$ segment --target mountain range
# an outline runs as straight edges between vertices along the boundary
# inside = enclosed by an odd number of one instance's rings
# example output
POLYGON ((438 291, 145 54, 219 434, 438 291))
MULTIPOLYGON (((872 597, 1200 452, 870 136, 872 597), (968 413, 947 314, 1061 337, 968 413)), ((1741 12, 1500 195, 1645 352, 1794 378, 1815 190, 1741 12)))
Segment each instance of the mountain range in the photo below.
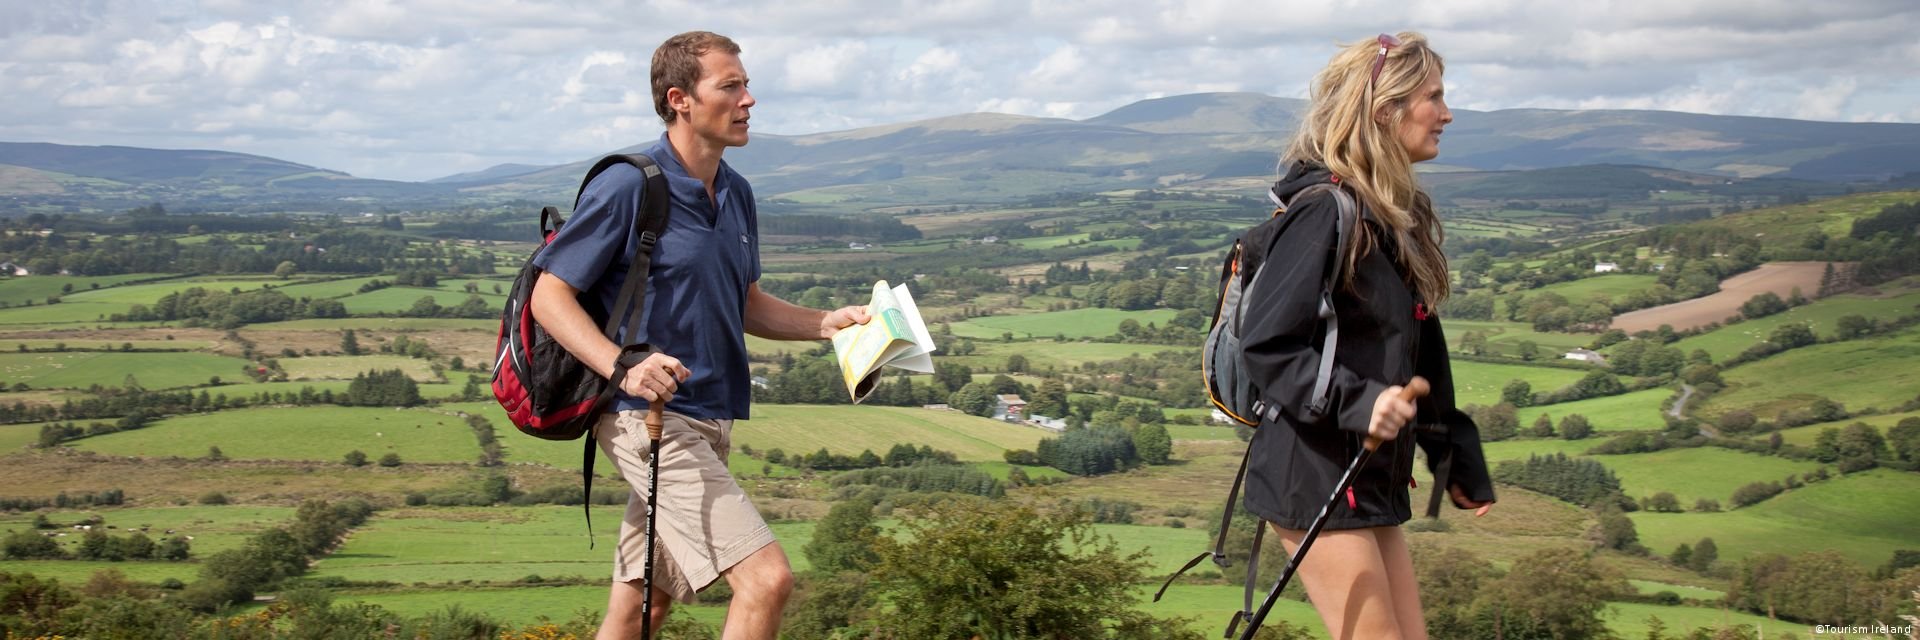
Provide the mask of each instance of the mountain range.
MULTIPOLYGON (((761 198, 806 201, 922 202, 1011 200, 1041 193, 1153 186, 1213 179, 1270 176, 1306 102, 1251 93, 1208 93, 1144 100, 1086 120, 979 113, 797 136, 756 133, 750 145, 728 152, 728 162, 752 181, 761 198)), ((1442 172, 1520 172, 1591 165, 1637 165, 1728 179, 1773 178, 1853 183, 1878 181, 1920 171, 1920 124, 1823 122, 1654 111, 1517 109, 1493 111, 1456 110, 1442 141, 1442 157, 1430 169, 1442 172)), ((104 210, 156 201, 214 210, 270 210, 274 207, 319 210, 497 201, 518 198, 557 201, 570 197, 591 158, 556 166, 509 164, 424 182, 370 180, 268 157, 222 152, 0 143, 0 208, 56 204, 104 210)), ((635 151, 653 143, 647 140, 616 151, 635 151)))

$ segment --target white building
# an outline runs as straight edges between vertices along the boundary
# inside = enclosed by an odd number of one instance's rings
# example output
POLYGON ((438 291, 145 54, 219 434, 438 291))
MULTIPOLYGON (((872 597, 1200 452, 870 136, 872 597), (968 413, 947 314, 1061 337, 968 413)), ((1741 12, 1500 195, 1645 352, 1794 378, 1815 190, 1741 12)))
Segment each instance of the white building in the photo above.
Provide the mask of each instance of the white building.
POLYGON ((1604 273, 1615 272, 1619 270, 1617 263, 1611 262, 1597 262, 1594 266, 1594 271, 1597 273, 1604 273))

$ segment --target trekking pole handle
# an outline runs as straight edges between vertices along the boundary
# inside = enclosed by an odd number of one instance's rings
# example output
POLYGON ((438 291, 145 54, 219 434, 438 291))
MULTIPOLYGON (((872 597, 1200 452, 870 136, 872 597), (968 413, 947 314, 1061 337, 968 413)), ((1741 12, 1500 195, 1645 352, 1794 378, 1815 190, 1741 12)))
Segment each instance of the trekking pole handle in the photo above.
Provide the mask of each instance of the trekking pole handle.
POLYGON ((645 417, 644 422, 649 439, 656 443, 661 439, 663 424, 663 417, 664 405, 660 403, 651 403, 645 417))
MULTIPOLYGON (((1430 385, 1424 377, 1414 376, 1408 383, 1403 386, 1399 393, 1400 399, 1407 402, 1413 402, 1428 394, 1430 390, 1430 385)), ((1367 436, 1364 447, 1369 451, 1374 451, 1382 444, 1384 440, 1371 436, 1367 436)), ((1406 428, 1414 428, 1411 424, 1406 428)))

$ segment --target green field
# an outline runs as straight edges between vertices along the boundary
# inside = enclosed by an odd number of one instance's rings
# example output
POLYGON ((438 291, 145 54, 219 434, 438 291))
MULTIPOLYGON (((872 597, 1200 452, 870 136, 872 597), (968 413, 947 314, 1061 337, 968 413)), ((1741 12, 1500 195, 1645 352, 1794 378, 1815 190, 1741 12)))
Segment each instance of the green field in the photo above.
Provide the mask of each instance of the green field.
POLYGON ((291 380, 334 380, 349 379, 372 370, 386 370, 399 369, 416 382, 437 380, 427 360, 395 355, 365 355, 361 356, 317 356, 279 359, 281 366, 291 380))
POLYGON ((303 330, 342 331, 348 328, 381 331, 436 330, 483 330, 489 332, 497 332, 500 322, 496 319, 410 318, 358 317, 352 318, 299 320, 248 325, 249 330, 303 330))
POLYGON ((1810 232, 1818 231, 1834 238, 1847 237, 1855 220, 1877 214, 1887 206, 1920 200, 1920 191, 1889 191, 1822 199, 1802 204, 1766 208, 1695 223, 1686 226, 1725 229, 1732 232, 1733 237, 1758 237, 1766 249, 1796 248, 1810 232))
POLYGON ((1920 328, 1911 328, 1905 332, 1868 339, 1822 344, 1788 351, 1760 361, 1727 370, 1722 375, 1729 388, 1710 399, 1705 413, 1712 417, 1734 408, 1745 408, 1764 420, 1773 420, 1782 410, 1807 406, 1820 396, 1834 400, 1855 411, 1870 408, 1889 409, 1914 398, 1920 383, 1920 328))
POLYGON ((1848 315, 1856 315, 1884 322, 1920 312, 1920 280, 1909 278, 1880 286, 1881 296, 1868 296, 1852 293, 1828 297, 1778 314, 1723 327, 1715 331, 1681 340, 1672 345, 1687 354, 1698 348, 1707 351, 1716 362, 1728 359, 1754 345, 1765 341, 1778 326, 1790 323, 1809 323, 1817 336, 1831 338, 1839 318, 1848 315))
POLYGON ((1133 319, 1143 327, 1150 323, 1163 326, 1177 314, 1174 310, 1160 309, 1145 311, 1128 311, 1100 308, 1087 308, 1065 311, 1018 315, 980 317, 950 324, 953 334, 964 337, 997 339, 1009 331, 1017 338, 1043 338, 1063 335, 1069 339, 1090 338, 1103 338, 1117 333, 1119 324, 1125 319, 1133 319))
POLYGON ((404 462, 470 463, 477 459, 481 451, 471 429, 461 419, 426 409, 310 406, 234 410, 165 418, 142 429, 87 438, 71 443, 76 448, 114 455, 149 457, 170 456, 189 458, 205 457, 210 446, 218 446, 226 457, 236 460, 303 460, 339 462, 348 451, 361 450, 374 462, 389 452, 398 454, 404 462))
POLYGON ((1558 453, 1570 456, 1582 455, 1589 449, 1605 441, 1597 438, 1573 441, 1554 439, 1518 439, 1495 442, 1486 442, 1482 444, 1483 451, 1490 466, 1502 460, 1526 460, 1529 456, 1536 455, 1546 456, 1558 453))
POLYGON ((1594 299, 1595 295, 1604 295, 1610 300, 1617 301, 1632 293, 1650 288, 1657 283, 1658 276, 1641 274, 1609 273, 1592 277, 1549 285, 1528 291, 1529 296, 1551 292, 1565 297, 1569 302, 1577 307, 1582 306, 1594 299))
MULTIPOLYGON (((223 506, 189 506, 183 507, 73 509, 0 514, 0 531, 30 529, 34 515, 44 513, 53 524, 63 527, 54 531, 66 534, 56 538, 70 554, 76 549, 83 533, 67 527, 96 515, 104 518, 110 535, 125 536, 129 529, 147 526, 147 536, 157 543, 175 535, 189 536, 192 559, 202 559, 222 551, 241 547, 249 536, 270 528, 283 525, 294 516, 291 507, 223 506)), ((10 572, 16 565, 39 575, 57 577, 71 585, 79 585, 97 569, 120 568, 134 579, 157 581, 172 577, 191 583, 198 573, 199 563, 145 562, 42 561, 26 562, 9 560, 4 565, 10 572)))
MULTIPOLYGON (((1810 448, 1816 444, 1819 433, 1827 428, 1842 429, 1857 422, 1864 423, 1877 428, 1882 435, 1889 429, 1907 418, 1920 418, 1920 411, 1909 412, 1857 417, 1833 422, 1803 426, 1779 431, 1783 438, 1784 443, 1810 448)), ((1754 439, 1767 439, 1771 434, 1755 434, 1754 439)))
POLYGON ((1578 381, 1585 375, 1584 371, 1568 369, 1462 361, 1453 361, 1452 365, 1457 403, 1461 406, 1469 404, 1492 405, 1500 402, 1502 390, 1512 380, 1519 379, 1528 381, 1535 393, 1557 390, 1578 381))
MULTIPOLYGON (((1002 481, 1006 481, 1014 465, 1003 461, 982 461, 972 463, 970 466, 983 471, 1002 481)), ((1019 465, 1030 479, 1054 478, 1065 479, 1071 478, 1071 475, 1052 467, 1019 465)))
MULTIPOLYGON (((431 297, 442 307, 456 306, 464 302, 471 294, 459 292, 411 287, 391 287, 367 293, 353 295, 340 299, 350 314, 400 313, 410 309, 421 297, 431 297)), ((477 294, 488 302, 492 309, 498 310, 504 307, 505 296, 491 294, 489 289, 485 294, 477 294)))
MULTIPOLYGON (((1190 628, 1202 632, 1208 638, 1219 637, 1229 620, 1242 606, 1243 588, 1232 585, 1205 585, 1177 584, 1169 588, 1159 603, 1152 602, 1153 593, 1159 585, 1141 585, 1135 592, 1140 600, 1137 609, 1158 617, 1194 617, 1190 628)), ((1309 603, 1283 598, 1276 602, 1268 617, 1269 623, 1283 621, 1308 631, 1315 638, 1327 638, 1326 631, 1317 613, 1309 603)), ((1256 607, 1274 578, 1262 577, 1266 583, 1255 592, 1256 607)), ((1245 570, 1236 558, 1236 564, 1230 570, 1245 570)))
POLYGON ((1238 438, 1233 427, 1225 425, 1187 425, 1167 424, 1166 428, 1173 439, 1178 440, 1203 440, 1236 441, 1238 438))
POLYGON ((362 285, 379 278, 371 277, 357 277, 321 282, 317 282, 280 287, 280 291, 294 298, 306 297, 316 299, 337 298, 355 294, 362 285))
POLYGON ((1198 347, 1145 344, 1071 341, 1058 343, 1050 339, 1023 340, 1011 343, 999 342, 997 334, 990 338, 978 339, 975 343, 975 353, 964 356, 935 353, 941 362, 950 362, 965 365, 976 371, 1004 371, 1009 356, 1017 354, 1027 359, 1029 371, 1068 371, 1090 362, 1103 362, 1123 359, 1131 355, 1138 355, 1145 358, 1160 352, 1186 350, 1198 353, 1198 347))
POLYGON ((247 360, 205 353, 42 352, 26 353, 0 352, 0 382, 9 385, 23 382, 35 388, 86 388, 96 384, 108 387, 120 387, 130 374, 146 389, 159 389, 203 385, 216 376, 226 380, 244 379, 247 360))
POLYGON ((166 295, 200 287, 209 291, 253 290, 269 285, 277 286, 288 282, 268 277, 249 278, 245 277, 217 277, 180 279, 87 291, 78 291, 62 299, 69 301, 102 304, 115 304, 129 306, 138 304, 150 306, 166 295))
POLYGON ((1052 434, 1043 430, 966 415, 958 412, 896 407, 789 405, 760 404, 754 407, 754 420, 735 423, 733 434, 735 446, 749 445, 758 450, 781 449, 789 454, 807 454, 823 448, 834 453, 854 455, 868 449, 883 457, 894 444, 904 443, 953 452, 963 461, 1001 461, 1006 449, 1034 449, 1041 438, 1052 434))
POLYGON ((1516 412, 1522 430, 1529 429, 1540 414, 1550 415, 1557 429, 1560 422, 1570 413, 1585 416, 1597 432, 1640 431, 1658 431, 1666 428, 1660 407, 1663 401, 1676 392, 1665 388, 1654 388, 1613 396, 1523 408, 1516 412))
POLYGON ((10 306, 18 306, 30 300, 39 305, 49 296, 70 296, 76 293, 92 291, 97 284, 99 288, 111 287, 130 281, 171 277, 170 274, 155 274, 147 273, 91 276, 38 275, 0 279, 0 301, 10 306), (73 293, 64 293, 61 289, 70 285, 73 293))
POLYGON ((93 339, 0 339, 0 347, 10 346, 16 351, 23 345, 29 350, 40 351, 57 350, 62 344, 71 349, 79 349, 105 351, 114 351, 122 349, 126 345, 131 345, 133 349, 161 351, 185 351, 209 348, 213 343, 206 341, 151 339, 119 340, 108 341, 93 339))
MULTIPOLYGON (((328 389, 337 395, 346 392, 351 384, 351 380, 338 379, 294 380, 279 382, 225 384, 204 389, 214 396, 223 394, 231 398, 250 398, 259 393, 298 394, 302 388, 310 387, 317 393, 328 389)), ((461 382, 431 383, 417 383, 420 395, 428 401, 457 397, 464 387, 464 374, 452 374, 461 382)))
POLYGON ((45 423, 25 423, 17 424, 0 425, 0 455, 11 453, 34 444, 38 442, 39 431, 45 423))
POLYGON ((1466 331, 1474 331, 1486 335, 1489 349, 1501 355, 1518 356, 1519 342, 1530 341, 1536 344, 1542 359, 1558 359, 1566 352, 1575 348, 1582 348, 1592 343, 1592 337, 1583 335, 1535 332, 1527 323, 1492 321, 1474 321, 1449 318, 1443 322, 1449 345, 1457 347, 1466 331))
POLYGON ((1623 490, 1629 497, 1642 498, 1663 491, 1675 493, 1683 508, 1690 509, 1697 499, 1705 498, 1719 501, 1725 507, 1731 506, 1730 496, 1741 486, 1758 481, 1782 481, 1785 477, 1810 472, 1820 466, 1817 462, 1798 462, 1778 457, 1747 453, 1712 447, 1671 449, 1641 454, 1593 456, 1620 478, 1623 490))
POLYGON ((1765 632, 1767 638, 1780 638, 1784 633, 1800 634, 1792 637, 1803 637, 1842 640, 1842 635, 1813 635, 1810 626, 1774 620, 1759 615, 1710 607, 1668 606, 1650 604, 1617 602, 1610 604, 1602 613, 1609 629, 1622 638, 1645 638, 1649 628, 1648 619, 1657 616, 1665 626, 1667 637, 1678 637, 1697 628, 1725 628, 1738 625, 1747 625, 1765 632))
POLYGON ((1642 544, 1663 555, 1683 543, 1691 545, 1703 537, 1714 538, 1722 563, 1734 562, 1753 554, 1768 552, 1790 554, 1827 550, 1837 551, 1868 568, 1885 564, 1896 549, 1915 549, 1914 514, 1920 512, 1920 475, 1876 469, 1802 487, 1749 507, 1718 513, 1651 513, 1643 511, 1631 514, 1642 544))

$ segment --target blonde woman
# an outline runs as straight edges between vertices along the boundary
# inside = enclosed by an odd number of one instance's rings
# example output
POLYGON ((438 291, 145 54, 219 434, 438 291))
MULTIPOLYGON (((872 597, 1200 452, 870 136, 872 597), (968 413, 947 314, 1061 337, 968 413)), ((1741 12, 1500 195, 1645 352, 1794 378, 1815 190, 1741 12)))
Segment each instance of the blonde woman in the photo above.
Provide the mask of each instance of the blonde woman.
POLYGON ((1270 523, 1292 553, 1367 438, 1382 442, 1331 515, 1297 573, 1333 638, 1424 640, 1427 636, 1409 550, 1399 525, 1412 517, 1409 492, 1415 451, 1401 431, 1411 423, 1446 425, 1446 434, 1421 433, 1417 437, 1440 484, 1456 507, 1485 510, 1495 499, 1475 425, 1456 408, 1444 334, 1434 308, 1449 296, 1449 278, 1439 221, 1426 194, 1419 187, 1412 164, 1436 158, 1444 128, 1453 120, 1443 97, 1443 61, 1420 34, 1405 32, 1345 46, 1314 79, 1309 113, 1288 150, 1285 175, 1272 190, 1294 218, 1269 251, 1263 271, 1288 276, 1262 278, 1245 316, 1243 360, 1268 401, 1283 408, 1252 439, 1247 481, 1246 508, 1270 523), (1321 286, 1327 268, 1337 268, 1331 292, 1339 328, 1327 400, 1320 412, 1310 409, 1319 363, 1321 286), (1292 197, 1311 185, 1330 183, 1354 196, 1360 215, 1348 236, 1344 264, 1330 266, 1339 208, 1328 190, 1292 197), (1402 387, 1418 376, 1431 382, 1432 394, 1412 402, 1402 398, 1402 387))

